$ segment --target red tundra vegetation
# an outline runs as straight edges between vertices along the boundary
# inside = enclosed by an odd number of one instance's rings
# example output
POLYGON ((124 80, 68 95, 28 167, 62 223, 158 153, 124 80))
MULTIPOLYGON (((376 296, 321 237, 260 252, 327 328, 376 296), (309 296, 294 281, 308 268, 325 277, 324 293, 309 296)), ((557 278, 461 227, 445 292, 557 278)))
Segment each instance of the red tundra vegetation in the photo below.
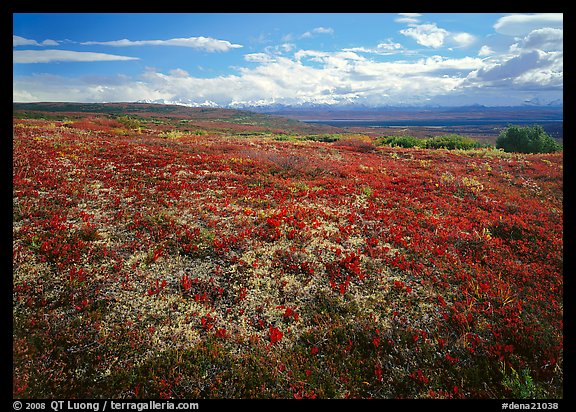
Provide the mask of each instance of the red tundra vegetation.
POLYGON ((312 141, 299 136, 282 141, 231 126, 228 130, 181 131, 177 125, 148 123, 137 129, 122 122, 87 116, 72 123, 61 120, 14 119, 13 144, 13 396, 19 398, 487 398, 528 397, 561 398, 563 377, 563 154, 512 154, 490 149, 456 151, 376 147, 357 137, 332 142, 312 141))

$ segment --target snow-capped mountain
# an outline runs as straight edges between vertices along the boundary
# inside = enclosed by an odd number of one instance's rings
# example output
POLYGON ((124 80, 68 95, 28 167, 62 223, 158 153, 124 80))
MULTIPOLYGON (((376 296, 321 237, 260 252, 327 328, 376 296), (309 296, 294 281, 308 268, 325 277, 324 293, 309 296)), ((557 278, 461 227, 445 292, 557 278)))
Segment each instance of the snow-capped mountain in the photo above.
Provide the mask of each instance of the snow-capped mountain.
MULTIPOLYGON (((233 101, 227 104, 219 104, 211 100, 206 100, 203 102, 199 102, 186 98, 176 98, 174 99, 144 99, 136 101, 136 103, 158 104, 165 105, 176 105, 190 107, 215 108, 220 108, 242 110, 247 110, 259 112, 277 112, 287 110, 318 110, 341 111, 362 111, 366 112, 375 111, 380 111, 384 108, 389 111, 400 110, 421 110, 425 109, 436 110, 449 109, 453 111, 457 111, 461 110, 468 111, 476 111, 491 110, 498 106, 487 106, 479 104, 460 105, 450 106, 437 104, 419 105, 403 104, 374 106, 363 104, 348 102, 342 102, 338 104, 333 104, 322 102, 301 102, 293 104, 287 104, 283 102, 277 102, 272 99, 268 99, 252 101, 233 101)), ((535 98, 533 99, 527 99, 521 104, 515 105, 518 107, 563 107, 563 99, 548 101, 541 99, 535 98)), ((515 107, 513 106, 503 106, 506 107, 515 107)))
POLYGON ((210 100, 206 100, 201 103, 193 101, 189 99, 179 99, 175 100, 159 99, 142 99, 144 100, 139 100, 135 103, 159 104, 168 105, 177 105, 191 107, 206 107, 217 108, 221 106, 216 103, 210 100))

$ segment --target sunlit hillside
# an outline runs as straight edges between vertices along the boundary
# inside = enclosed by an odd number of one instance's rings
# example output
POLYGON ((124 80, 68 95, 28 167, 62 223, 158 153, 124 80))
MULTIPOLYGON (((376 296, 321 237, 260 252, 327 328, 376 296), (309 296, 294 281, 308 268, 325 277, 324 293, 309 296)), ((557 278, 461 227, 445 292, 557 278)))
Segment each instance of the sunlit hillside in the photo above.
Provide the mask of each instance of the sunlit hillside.
POLYGON ((488 147, 463 150, 404 148, 379 145, 375 137, 344 133, 262 115, 238 118, 238 111, 197 111, 197 116, 130 111, 130 106, 82 113, 64 106, 62 111, 34 112, 24 107, 15 112, 13 142, 13 394, 17 398, 562 398, 563 376, 563 153, 539 154, 506 153, 488 147))

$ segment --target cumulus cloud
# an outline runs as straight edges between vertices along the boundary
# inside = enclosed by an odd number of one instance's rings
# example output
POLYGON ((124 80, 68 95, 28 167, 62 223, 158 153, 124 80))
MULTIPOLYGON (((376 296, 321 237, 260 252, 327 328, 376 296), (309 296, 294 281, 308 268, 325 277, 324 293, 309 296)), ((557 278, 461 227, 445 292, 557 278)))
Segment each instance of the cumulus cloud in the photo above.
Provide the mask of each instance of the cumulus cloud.
POLYGON ((513 44, 509 49, 508 53, 500 54, 488 54, 489 48, 483 48, 479 50, 487 56, 484 66, 470 73, 467 79, 467 85, 474 87, 494 87, 505 88, 509 90, 522 89, 561 90, 563 86, 563 30, 554 28, 539 28, 533 30, 513 44))
POLYGON ((481 58, 467 58, 448 59, 441 56, 434 56, 411 61, 378 62, 346 50, 331 52, 312 50, 299 50, 290 57, 260 53, 247 54, 243 57, 256 66, 238 68, 237 74, 207 78, 198 78, 179 68, 164 72, 149 68, 138 78, 118 78, 108 81, 96 78, 84 79, 52 78, 49 82, 45 77, 31 76, 19 76, 14 79, 14 101, 64 100, 76 98, 80 101, 125 101, 166 99, 174 101, 179 98, 195 101, 211 101, 220 105, 267 104, 275 103, 292 104, 319 103, 323 104, 356 103, 371 105, 400 104, 416 103, 458 90, 468 74, 484 65, 481 58))
MULTIPOLYGON (((236 74, 211 77, 198 77, 178 67, 164 72, 149 67, 138 77, 92 78, 75 78, 40 76, 18 76, 14 78, 13 101, 127 101, 163 99, 167 100, 210 101, 223 106, 238 106, 254 104, 304 104, 308 103, 327 104, 352 103, 371 105, 417 104, 427 101, 457 102, 447 96, 456 96, 469 102, 475 96, 506 89, 506 99, 511 98, 509 90, 521 91, 537 89, 562 90, 562 51, 554 51, 552 46, 547 46, 548 51, 536 48, 545 46, 559 34, 550 30, 530 34, 518 40, 517 47, 506 54, 490 54, 490 49, 484 47, 483 56, 451 58, 438 55, 408 60, 377 61, 350 49, 331 52, 314 50, 299 50, 289 56, 259 52, 244 55, 244 59, 253 65, 237 68, 236 74)), ((383 49, 397 49, 393 42, 385 41, 383 49)), ((504 98, 500 91, 500 102, 504 98)))
POLYGON ((477 86, 506 88, 510 90, 522 88, 529 89, 538 89, 542 90, 549 89, 561 89, 563 85, 563 57, 561 53, 549 53, 537 50, 526 51, 501 63, 489 65, 477 71, 471 73, 468 80, 477 86))
POLYGON ((443 28, 438 27, 435 23, 428 23, 422 24, 410 23, 408 28, 400 30, 400 33, 408 37, 415 39, 418 44, 435 49, 442 47, 446 45, 458 47, 466 47, 475 42, 476 38, 472 34, 464 32, 451 32, 443 28))
POLYGON ((481 57, 493 55, 495 53, 490 46, 484 45, 479 49, 478 54, 478 56, 483 56, 481 57))
POLYGON ((516 78, 526 72, 526 71, 534 69, 540 60, 540 55, 537 51, 535 51, 524 53, 509 59, 502 63, 493 65, 477 70, 476 77, 484 81, 502 81, 516 78))
POLYGON ((15 35, 13 35, 13 47, 22 46, 58 46, 59 44, 56 40, 47 39, 41 42, 34 40, 15 35))
POLYGON ((445 38, 450 34, 447 30, 440 28, 435 24, 410 24, 409 28, 400 30, 400 33, 408 37, 415 39, 418 44, 428 47, 436 48, 443 47, 445 38))
POLYGON ((531 31, 523 40, 522 48, 527 49, 536 49, 546 51, 558 51, 563 50, 563 30, 555 28, 542 28, 531 31))
POLYGON ((515 14, 502 17, 494 24, 494 28, 498 33, 511 36, 524 36, 536 29, 545 27, 554 28, 563 28, 563 13, 540 13, 538 14, 515 14))
POLYGON ((13 63, 42 63, 71 61, 78 62, 112 61, 139 60, 135 57, 124 56, 109 54, 89 52, 83 52, 64 50, 58 50, 48 49, 46 50, 21 50, 13 51, 13 63))
POLYGON ((463 32, 459 32, 461 33, 451 33, 451 34, 450 38, 457 47, 466 47, 470 45, 476 41, 476 37, 473 35, 469 33, 463 32))
POLYGON ((187 47, 209 52, 226 52, 235 48, 242 48, 243 46, 238 44, 234 44, 229 41, 200 36, 201 37, 176 38, 165 40, 138 40, 134 41, 125 39, 110 41, 91 41, 79 43, 83 45, 103 45, 119 47, 138 46, 166 46, 187 47))

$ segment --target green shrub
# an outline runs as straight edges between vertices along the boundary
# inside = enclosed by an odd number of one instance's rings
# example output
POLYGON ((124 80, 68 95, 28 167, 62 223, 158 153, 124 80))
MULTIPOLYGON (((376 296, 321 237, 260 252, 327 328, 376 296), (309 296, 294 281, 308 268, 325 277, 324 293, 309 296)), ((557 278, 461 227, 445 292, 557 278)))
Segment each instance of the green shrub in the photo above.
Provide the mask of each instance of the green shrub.
POLYGON ((137 119, 136 118, 125 115, 126 116, 121 116, 117 118, 117 121, 122 124, 125 128, 132 130, 139 131, 143 128, 143 124, 137 119))
POLYGON ((515 125, 509 125, 506 130, 502 131, 496 141, 496 147, 501 148, 507 152, 534 153, 548 153, 561 150, 562 146, 555 141, 552 137, 547 134, 541 126, 537 125, 523 127, 515 125))
POLYGON ((425 148, 433 149, 437 149, 442 148, 451 150, 458 149, 464 149, 462 150, 477 148, 482 145, 480 143, 470 138, 460 135, 453 134, 447 135, 434 137, 426 140, 425 144, 425 148))
POLYGON ((548 398, 546 391, 535 382, 534 381, 528 369, 523 369, 520 375, 514 368, 510 368, 511 372, 502 371, 504 375, 502 380, 502 384, 510 393, 510 398, 525 399, 544 399, 548 398))
POLYGON ((482 144, 470 138, 460 135, 452 134, 450 135, 439 136, 427 139, 420 139, 410 136, 389 136, 381 138, 376 142, 380 145, 386 145, 394 147, 412 148, 417 147, 432 149, 437 149, 441 148, 450 150, 459 149, 465 150, 482 147, 482 144))
POLYGON ((420 147, 424 145, 425 141, 411 136, 388 136, 378 140, 378 145, 386 145, 395 147, 397 146, 405 148, 420 147))

